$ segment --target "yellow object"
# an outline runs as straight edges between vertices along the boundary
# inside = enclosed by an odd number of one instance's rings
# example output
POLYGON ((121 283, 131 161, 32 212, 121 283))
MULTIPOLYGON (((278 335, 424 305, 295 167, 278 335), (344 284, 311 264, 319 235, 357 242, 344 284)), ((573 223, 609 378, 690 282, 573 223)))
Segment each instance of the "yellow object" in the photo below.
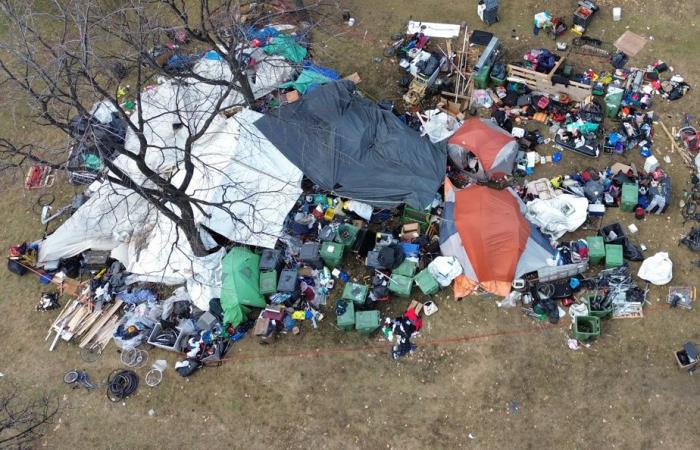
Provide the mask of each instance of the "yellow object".
POLYGON ((332 221, 335 216, 335 209, 331 208, 329 208, 325 211, 324 218, 324 219, 328 221, 332 221))
POLYGON ((297 320, 305 320, 305 311, 294 311, 291 316, 292 316, 292 319, 297 320))
POLYGON ((561 176, 560 176, 550 179, 550 182, 554 188, 558 188, 561 187, 562 179, 564 178, 561 176))
POLYGON ((117 100, 120 101, 127 95, 127 92, 125 88, 121 86, 119 86, 117 90, 117 100))

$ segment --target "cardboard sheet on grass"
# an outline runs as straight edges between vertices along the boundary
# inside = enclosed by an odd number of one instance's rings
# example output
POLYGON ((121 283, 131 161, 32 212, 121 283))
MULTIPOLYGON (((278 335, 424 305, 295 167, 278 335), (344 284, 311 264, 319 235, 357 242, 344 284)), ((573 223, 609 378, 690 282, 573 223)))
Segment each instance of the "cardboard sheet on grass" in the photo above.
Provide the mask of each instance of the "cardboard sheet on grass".
POLYGON ((224 323, 230 323, 235 326, 245 321, 249 311, 248 307, 264 308, 266 304, 264 298, 259 291, 259 266, 260 256, 253 253, 245 247, 234 247, 224 258, 222 262, 222 283, 220 299, 222 308, 224 312, 224 323))

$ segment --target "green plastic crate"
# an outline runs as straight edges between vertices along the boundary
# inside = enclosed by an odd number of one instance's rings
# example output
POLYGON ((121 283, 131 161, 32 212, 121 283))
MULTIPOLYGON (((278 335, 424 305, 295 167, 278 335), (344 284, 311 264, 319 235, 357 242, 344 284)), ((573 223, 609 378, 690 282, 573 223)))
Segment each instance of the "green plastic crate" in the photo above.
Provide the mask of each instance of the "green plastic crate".
POLYGON ((624 263, 623 252, 623 246, 616 244, 606 244, 605 247, 606 252, 605 261, 605 268, 621 267, 624 263))
POLYGON ((427 268, 418 273, 414 278, 414 282, 425 295, 431 295, 435 293, 439 290, 439 285, 437 281, 429 271, 427 268))
POLYGON ((265 271, 260 273, 259 283, 260 293, 264 295, 274 294, 277 290, 277 271, 265 271))
POLYGON ((627 212, 633 212, 636 207, 638 203, 638 188, 636 183, 625 183, 622 185, 621 196, 621 202, 620 207, 622 211, 627 212))
POLYGON ((370 311, 359 311, 355 313, 355 327, 357 331, 363 334, 369 334, 377 330, 380 326, 380 312, 376 310, 372 310, 370 311))
POLYGON ((612 303, 606 308, 602 310, 595 310, 591 309, 591 304, 593 300, 597 297, 601 297, 601 294, 592 294, 584 298, 583 301, 588 307, 588 311, 589 311, 588 315, 597 317, 601 319, 607 318, 612 316, 613 308, 612 303))
POLYGON ((392 274, 389 284, 388 289, 392 292, 400 296, 405 297, 410 297, 411 289, 413 281, 411 277, 400 275, 396 275, 392 274))
POLYGON ((604 262, 606 253, 605 248, 604 238, 601 236, 587 236, 586 239, 588 247, 589 259, 589 264, 601 264, 604 262))
POLYGON ((404 205, 403 213, 400 221, 404 224, 414 222, 419 224, 422 230, 427 229, 430 221, 430 213, 425 211, 417 210, 404 205))
POLYGON ((600 318, 593 316, 575 316, 574 325, 572 333, 574 338, 580 341, 588 341, 597 338, 600 334, 600 318))
POLYGON ((338 327, 343 330, 348 331, 352 331, 355 327, 355 316, 354 303, 351 301, 346 301, 342 299, 338 301, 345 301, 347 305, 345 313, 337 317, 336 322, 338 327))
POLYGON ((478 72, 473 76, 474 84, 477 89, 485 89, 488 87, 491 68, 491 65, 484 65, 479 72, 478 72))
POLYGON ((364 305, 369 290, 368 286, 363 285, 356 283, 346 283, 342 295, 342 299, 350 300, 354 303, 360 305, 364 305))
POLYGON ((338 227, 336 232, 335 241, 344 245, 344 246, 349 248, 353 246, 359 232, 359 228, 349 224, 343 224, 338 227))
POLYGON ((417 268, 417 264, 413 261, 408 260, 404 260, 399 266, 392 271, 392 275, 400 275, 408 277, 413 277, 415 274, 417 268))
POLYGON ((338 243, 332 242, 323 242, 321 248, 320 254, 322 259, 329 268, 334 268, 339 265, 342 260, 344 249, 344 245, 338 243))

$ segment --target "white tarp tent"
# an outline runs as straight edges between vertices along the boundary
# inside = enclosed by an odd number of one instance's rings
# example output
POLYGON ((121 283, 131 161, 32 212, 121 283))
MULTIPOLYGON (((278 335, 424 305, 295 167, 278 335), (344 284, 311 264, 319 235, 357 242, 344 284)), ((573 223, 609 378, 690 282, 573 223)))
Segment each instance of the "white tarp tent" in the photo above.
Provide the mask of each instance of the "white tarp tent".
POLYGON ((569 194, 563 194, 547 200, 539 198, 527 203, 525 216, 529 221, 537 226, 545 234, 551 237, 552 240, 556 240, 562 237, 565 233, 574 231, 580 227, 586 221, 589 201, 584 197, 579 197, 569 194))
MULTIPOLYGON (((217 115, 202 136, 192 145, 193 178, 186 191, 191 197, 207 202, 203 211, 195 208, 195 222, 239 243, 272 248, 283 231, 283 222, 300 195, 302 174, 253 124, 261 114, 245 109, 229 119, 217 115)), ((185 284, 198 307, 207 309, 209 298, 216 296, 220 283, 220 263, 224 254, 223 250, 203 258, 195 258, 184 234, 171 221, 134 191, 107 182, 91 186, 93 194, 84 205, 53 233, 40 243, 39 266, 89 250, 111 250, 112 256, 122 262, 128 271, 133 273, 132 281, 153 281, 172 285, 185 284)), ((147 166, 160 174, 170 174, 174 185, 179 185, 184 176, 184 147, 187 137, 199 130, 215 103, 211 101, 209 87, 194 83, 189 85, 169 80, 146 92, 142 101, 141 114, 145 120, 144 137, 153 148, 146 156, 147 166)), ((135 166, 135 162, 122 154, 114 162, 139 184, 147 187, 150 183, 135 166)), ((125 145, 127 150, 138 151, 139 145, 136 136, 129 130, 125 145)), ((202 226, 200 232, 204 241, 214 247, 213 239, 202 226)), ((275 78, 270 90, 285 79, 275 78)))

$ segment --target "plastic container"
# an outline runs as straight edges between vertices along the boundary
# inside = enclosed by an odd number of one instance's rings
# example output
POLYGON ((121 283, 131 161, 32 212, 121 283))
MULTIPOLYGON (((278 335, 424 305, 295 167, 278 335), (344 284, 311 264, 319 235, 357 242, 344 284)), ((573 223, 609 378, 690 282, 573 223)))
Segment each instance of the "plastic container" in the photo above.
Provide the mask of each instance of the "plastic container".
POLYGON ((413 282, 413 278, 401 275, 392 274, 391 277, 388 288, 390 291, 402 297, 410 297, 411 289, 413 282))
POLYGON ((376 330, 380 327, 380 312, 376 310, 372 310, 370 311, 359 311, 355 313, 355 327, 357 331, 363 334, 370 334, 376 330))
POLYGON ((611 303, 608 308, 601 310, 592 309, 591 305, 593 301, 596 297, 602 297, 598 294, 589 295, 583 299, 583 303, 587 304, 588 310, 588 315, 596 317, 603 319, 608 318, 612 316, 613 308, 611 303))
POLYGON ((259 283, 260 293, 263 295, 268 295, 273 294, 277 292, 277 271, 265 271, 260 273, 259 283))
POLYGON ((380 252, 378 251, 370 251, 367 255, 365 262, 365 267, 372 269, 384 269, 383 265, 379 262, 379 258, 380 252))
POLYGON ((439 289, 439 284, 433 276, 428 269, 424 269, 415 276, 414 281, 423 294, 427 295, 431 295, 436 293, 439 289))
POLYGON ((392 271, 392 277, 395 275, 400 275, 408 277, 412 277, 415 275, 417 268, 417 264, 413 261, 408 260, 404 260, 399 266, 392 271))
POLYGON ((620 223, 614 223, 600 228, 599 233, 603 238, 606 244, 618 244, 622 245, 625 241, 625 234, 623 229, 620 223))
POLYGON ((352 301, 348 301, 345 313, 337 317, 336 322, 338 327, 343 330, 348 331, 352 331, 355 327, 355 315, 354 304, 352 301))
POLYGON ((359 232, 359 228, 349 224, 342 224, 337 229, 335 237, 335 241, 342 244, 346 247, 351 248, 355 241, 359 232))
POLYGON ((293 292, 296 290, 297 282, 297 269, 286 269, 281 272, 277 286, 277 292, 293 292))
POLYGON ((489 82, 489 77, 491 69, 491 65, 484 65, 479 72, 473 75, 474 84, 477 89, 487 89, 489 82))
POLYGON ((281 251, 273 249, 266 249, 262 251, 260 260, 259 267, 261 271, 275 271, 280 269, 282 264, 281 251))
POLYGON ((636 207, 638 203, 638 188, 636 184, 630 183, 625 183, 622 185, 621 196, 621 202, 620 207, 622 211, 627 212, 633 212, 636 207))
POLYGON ((612 18, 614 22, 617 22, 621 20, 622 10, 622 8, 620 7, 613 7, 612 10, 612 18))
POLYGON ((604 240, 602 236, 587 236, 586 239, 588 247, 589 257, 589 264, 602 264, 604 261, 606 252, 605 251, 605 245, 604 240))
POLYGON ((300 252, 299 259, 304 263, 314 268, 318 269, 322 268, 323 264, 320 255, 321 244, 317 242, 307 242, 302 245, 300 252))
POLYGON ((416 210, 407 206, 404 206, 401 222, 404 224, 414 222, 418 223, 423 231, 428 227, 430 219, 430 213, 425 211, 416 210))
POLYGON ((346 283, 341 298, 344 299, 349 300, 358 305, 364 305, 366 300, 367 295, 369 290, 368 286, 363 285, 356 283, 346 283))
POLYGON ((333 242, 323 242, 321 246, 320 256, 329 268, 334 268, 339 265, 342 260, 344 250, 344 246, 341 244, 333 242))
POLYGON ((605 251, 606 254, 605 259, 605 267, 608 268, 620 267, 624 264, 623 251, 623 246, 616 244, 605 244, 605 251))
POLYGON ((608 86, 608 92, 605 97, 605 116, 609 118, 616 118, 618 114, 624 94, 624 90, 620 88, 613 86, 608 86))
POLYGON ((574 320, 574 324, 572 333, 574 338, 582 342, 591 340, 597 338, 600 334, 600 318, 593 316, 576 316, 574 320))
POLYGON ((178 334, 174 343, 173 346, 164 345, 160 343, 155 340, 162 330, 162 326, 160 323, 156 323, 153 329, 150 334, 147 342, 152 345, 159 348, 170 351, 179 352, 182 350, 182 344, 184 339, 186 341, 189 335, 184 333, 180 330, 178 330, 178 334))

